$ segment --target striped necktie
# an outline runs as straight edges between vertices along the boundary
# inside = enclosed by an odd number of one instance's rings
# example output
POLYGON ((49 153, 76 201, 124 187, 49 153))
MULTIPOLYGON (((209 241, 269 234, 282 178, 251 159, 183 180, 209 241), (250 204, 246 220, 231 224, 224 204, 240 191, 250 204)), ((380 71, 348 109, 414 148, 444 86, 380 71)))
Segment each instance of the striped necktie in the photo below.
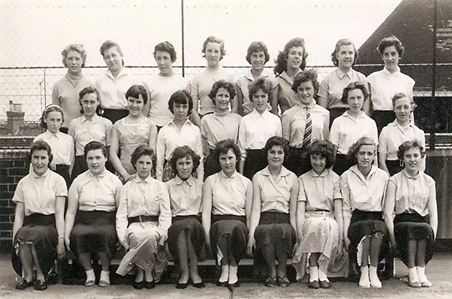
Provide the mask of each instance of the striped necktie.
POLYGON ((312 133, 312 120, 310 111, 310 107, 304 107, 305 110, 306 108, 306 122, 305 129, 303 137, 302 148, 306 148, 310 146, 311 145, 312 133))

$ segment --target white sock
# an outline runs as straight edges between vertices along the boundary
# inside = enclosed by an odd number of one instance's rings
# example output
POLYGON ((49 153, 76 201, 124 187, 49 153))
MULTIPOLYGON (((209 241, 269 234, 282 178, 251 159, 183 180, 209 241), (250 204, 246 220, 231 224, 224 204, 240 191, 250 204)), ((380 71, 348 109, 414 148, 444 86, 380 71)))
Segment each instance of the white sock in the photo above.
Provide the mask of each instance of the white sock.
POLYGON ((95 281, 95 274, 93 269, 89 269, 91 270, 85 271, 86 275, 87 279, 86 277, 86 281, 95 281))
POLYGON ((369 274, 370 282, 371 286, 377 288, 381 288, 382 286, 381 282, 378 277, 377 272, 377 267, 371 266, 369 268, 369 274))
POLYGON ((424 282, 428 280, 425 274, 425 266, 423 267, 418 266, 417 269, 418 278, 420 282, 424 282))
POLYGON ((419 282, 418 272, 417 271, 416 267, 412 267, 414 268, 408 268, 408 272, 409 280, 412 282, 419 282))
POLYGON ((319 280, 322 281, 327 281, 327 282, 329 281, 327 277, 326 273, 324 273, 319 267, 318 276, 319 280))
POLYGON ((229 265, 222 265, 221 268, 221 274, 219 280, 219 282, 226 282, 228 281, 229 273, 229 265))
POLYGON ((100 280, 107 282, 110 282, 109 275, 110 275, 110 271, 102 271, 104 270, 101 271, 100 280))
POLYGON ((230 266, 229 269, 229 277, 228 282, 229 284, 233 284, 237 282, 238 280, 237 274, 238 270, 238 266, 230 266))
POLYGON ((370 287, 369 274, 369 270, 368 266, 363 266, 365 267, 360 267, 361 274, 359 282, 359 286, 361 287, 368 288, 370 287))
POLYGON ((309 281, 312 282, 318 280, 319 280, 319 268, 316 266, 312 267, 311 265, 310 267, 310 276, 309 281))

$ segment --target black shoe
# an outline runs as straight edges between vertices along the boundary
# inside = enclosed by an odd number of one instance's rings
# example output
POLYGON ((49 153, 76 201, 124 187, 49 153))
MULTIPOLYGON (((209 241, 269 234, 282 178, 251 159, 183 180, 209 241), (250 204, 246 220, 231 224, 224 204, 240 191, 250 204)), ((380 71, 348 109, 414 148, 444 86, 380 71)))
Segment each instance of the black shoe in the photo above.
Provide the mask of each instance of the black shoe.
POLYGON ((17 285, 16 283, 15 289, 20 290, 24 290, 29 287, 32 286, 33 286, 33 282, 29 282, 25 279, 22 279, 17 285))
POLYGON ((188 281, 184 283, 182 283, 178 282, 176 285, 176 289, 186 289, 188 286, 188 281))
POLYGON ((138 282, 134 281, 133 286, 133 288, 139 290, 143 289, 145 285, 145 281, 143 280, 138 282))
POLYGON ((35 290, 42 291, 47 289, 47 285, 46 281, 42 280, 40 280, 40 279, 36 281, 34 286, 35 288, 35 290))
POLYGON ((146 289, 151 289, 155 288, 155 284, 156 284, 154 280, 150 282, 145 281, 144 286, 146 289))
POLYGON ((228 286, 228 282, 227 281, 223 282, 217 281, 217 286, 224 287, 228 286))
POLYGON ((228 283, 227 285, 228 289, 229 289, 231 290, 240 286, 240 282, 238 281, 232 284, 228 283))
POLYGON ((314 289, 319 289, 320 285, 318 280, 314 280, 316 281, 309 281, 308 283, 308 287, 314 289))
POLYGON ((281 279, 281 277, 277 277, 277 285, 280 287, 288 287, 290 284, 290 282, 286 276, 282 277, 281 279))
POLYGON ((53 285, 57 284, 58 280, 58 274, 54 272, 53 272, 49 274, 46 280, 48 285, 53 285))
POLYGON ((193 287, 200 289, 200 288, 204 288, 205 286, 205 285, 204 281, 200 280, 202 281, 198 283, 193 283, 193 287))
POLYGON ((268 276, 264 282, 264 285, 267 287, 273 287, 277 285, 277 281, 276 277, 274 277, 268 276))
POLYGON ((323 289, 327 289, 331 288, 331 282, 327 281, 324 281, 320 280, 319 283, 319 287, 323 289))

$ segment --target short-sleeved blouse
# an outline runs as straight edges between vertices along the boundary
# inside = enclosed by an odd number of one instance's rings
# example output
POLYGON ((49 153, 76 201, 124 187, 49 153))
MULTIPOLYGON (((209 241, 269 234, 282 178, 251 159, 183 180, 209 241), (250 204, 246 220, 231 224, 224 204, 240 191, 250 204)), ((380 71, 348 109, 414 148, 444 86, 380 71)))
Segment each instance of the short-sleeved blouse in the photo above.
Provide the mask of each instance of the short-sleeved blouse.
POLYGON ((311 211, 321 210, 330 211, 334 211, 334 199, 342 199, 340 188, 340 178, 334 171, 327 169, 319 175, 313 169, 299 177, 300 186, 298 200, 300 201, 306 202, 305 211, 311 211))
MULTIPOLYGON (((242 102, 243 100, 242 106, 243 112, 242 116, 248 114, 252 112, 254 108, 254 102, 250 99, 249 94, 249 84, 253 82, 254 80, 253 74, 251 73, 251 69, 249 69, 246 74, 241 77, 237 80, 236 87, 242 93, 243 97, 242 102)), ((272 83, 272 90, 277 87, 277 82, 275 78, 269 74, 264 71, 259 78, 264 78, 272 83)), ((269 104, 269 110, 271 107, 269 104)))
POLYGON ((56 198, 60 196, 63 197, 67 197, 67 188, 63 177, 48 169, 43 175, 39 176, 32 170, 30 173, 20 180, 16 188, 12 201, 16 203, 23 202, 25 217, 35 213, 50 215, 55 213, 55 206, 56 198))
POLYGON ((171 213, 168 192, 165 183, 156 180, 149 176, 143 180, 137 176, 137 177, 125 184, 121 191, 116 219, 116 225, 118 237, 122 244, 126 243, 127 236, 126 235, 128 224, 127 217, 147 216, 158 216, 158 227, 163 236, 166 236, 167 231, 171 224, 171 213))
POLYGON ((393 182, 396 188, 395 197, 395 213, 400 214, 406 212, 416 212, 422 216, 425 216, 429 214, 428 207, 428 203, 431 191, 435 192, 435 182, 432 177, 420 171, 415 177, 411 176, 404 170, 401 171, 390 178, 390 181, 393 182))
POLYGON ((113 124, 109 119, 105 118, 95 115, 90 119, 83 115, 82 116, 71 121, 68 132, 69 135, 72 136, 75 142, 76 156, 80 156, 84 155, 84 147, 91 141, 97 141, 101 143, 106 146, 109 146, 110 140, 107 140, 110 136, 113 124))
POLYGON ((181 180, 177 175, 176 177, 166 182, 169 194, 171 206, 172 216, 178 216, 197 215, 201 212, 202 196, 202 183, 197 179, 191 176, 186 180, 181 180))
POLYGON ((386 172, 374 166, 365 178, 356 165, 355 165, 342 174, 340 184, 341 192, 343 200, 343 212, 344 218, 346 217, 351 218, 351 213, 356 210, 382 212, 387 183, 389 176, 386 172))
POLYGON ((241 117, 240 115, 231 112, 224 115, 219 115, 215 113, 204 116, 201 120, 201 136, 207 140, 210 149, 214 149, 217 143, 222 140, 227 139, 231 139, 237 142, 238 138, 239 128, 241 117))
POLYGON ((349 84, 349 83, 359 81, 368 83, 366 77, 361 73, 351 69, 346 73, 342 72, 339 68, 337 68, 327 75, 321 82, 319 87, 318 96, 327 99, 327 109, 340 108, 346 108, 349 106, 341 101, 344 88, 349 84))
POLYGON ((98 175, 94 175, 88 170, 78 176, 73 182, 69 190, 69 198, 78 198, 79 210, 84 211, 102 211, 111 212, 116 210, 116 202, 119 197, 122 188, 122 184, 119 178, 110 172, 106 170, 102 173, 98 175))
MULTIPOLYGON (((297 179, 295 174, 287 169, 283 166, 278 176, 275 180, 270 173, 268 167, 256 173, 252 180, 256 180, 259 187, 259 194, 261 201, 261 212, 276 211, 288 214, 289 210, 291 193, 294 183, 297 179)), ((254 190, 255 193, 258 190, 254 190)))
POLYGON ((113 126, 114 130, 117 132, 118 139, 120 147, 120 160, 122 164, 129 174, 135 173, 135 170, 131 163, 131 158, 132 154, 136 148, 140 145, 145 144, 149 144, 150 136, 151 132, 155 129, 156 130, 154 122, 145 116, 140 122, 136 123, 127 123, 128 118, 123 118, 117 121, 113 126))
MULTIPOLYGON (((275 78, 278 85, 278 101, 281 111, 281 115, 287 110, 297 104, 297 97, 295 93, 292 89, 293 81, 287 74, 285 71, 275 78)), ((298 73, 303 70, 299 69, 298 73)))
POLYGON ((209 176, 206 180, 205 184, 210 184, 212 192, 212 214, 217 215, 228 215, 245 216, 245 207, 247 191, 248 187, 251 185, 251 181, 236 171, 231 177, 226 176, 223 171, 221 171, 213 175, 209 176))

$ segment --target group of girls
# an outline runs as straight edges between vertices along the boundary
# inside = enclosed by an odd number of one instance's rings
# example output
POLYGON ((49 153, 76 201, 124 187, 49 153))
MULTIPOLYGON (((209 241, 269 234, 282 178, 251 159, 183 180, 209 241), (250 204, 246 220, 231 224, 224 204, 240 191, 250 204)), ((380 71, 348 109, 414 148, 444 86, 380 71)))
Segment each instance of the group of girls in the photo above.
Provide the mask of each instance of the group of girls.
POLYGON ((176 288, 205 287, 198 271, 198 263, 211 252, 220 268, 218 286, 238 287, 238 263, 246 254, 254 256, 256 266, 266 265, 265 286, 289 286, 285 265, 290 257, 300 280, 309 272, 309 288, 331 288, 328 276, 345 275, 347 259, 359 266, 361 288, 382 287, 377 272, 378 261, 396 251, 408 268, 410 287, 431 287, 425 273, 425 266, 432 256, 432 245, 438 226, 434 180, 425 173, 424 133, 412 123, 412 79, 400 73, 397 64, 403 52, 402 42, 393 36, 382 40, 378 48, 385 63, 385 69, 368 77, 374 79, 370 85, 363 75, 351 69, 358 55, 352 42, 344 39, 338 42, 332 56, 336 69, 318 85, 316 71, 305 69, 307 53, 302 38, 291 39, 278 56, 274 79, 264 73, 263 66, 270 58, 263 42, 253 42, 246 53, 252 69, 235 83, 219 63, 225 53, 223 40, 210 36, 202 45, 208 67, 187 84, 173 73, 172 64, 176 59, 174 47, 168 42, 157 44, 154 53, 160 73, 142 85, 125 69, 122 51, 117 43, 106 41, 100 50, 109 69, 93 86, 83 87, 81 70, 87 56, 81 45, 71 45, 63 51, 64 64, 68 67, 68 73, 54 88, 54 103, 43 110, 42 125, 47 131, 36 138, 29 152, 31 172, 18 183, 13 201, 17 203, 13 234, 13 244, 20 261, 16 271, 24 278, 15 288, 24 289, 33 285, 39 291, 47 288, 46 277, 56 256, 63 259, 65 248, 72 251, 86 272, 85 287, 110 285, 110 261, 115 256, 117 240, 127 251, 116 272, 122 276, 135 270, 134 289, 153 288, 161 277, 168 259, 174 260, 181 268, 176 288), (92 265, 93 253, 98 256, 102 266, 100 277, 96 279, 92 265), (68 121, 66 109, 72 110, 81 108, 81 115, 68 121), (377 124, 366 113, 373 115, 379 111, 377 124), (378 141, 378 123, 384 127, 378 141), (374 93, 379 104, 374 106, 374 93))

